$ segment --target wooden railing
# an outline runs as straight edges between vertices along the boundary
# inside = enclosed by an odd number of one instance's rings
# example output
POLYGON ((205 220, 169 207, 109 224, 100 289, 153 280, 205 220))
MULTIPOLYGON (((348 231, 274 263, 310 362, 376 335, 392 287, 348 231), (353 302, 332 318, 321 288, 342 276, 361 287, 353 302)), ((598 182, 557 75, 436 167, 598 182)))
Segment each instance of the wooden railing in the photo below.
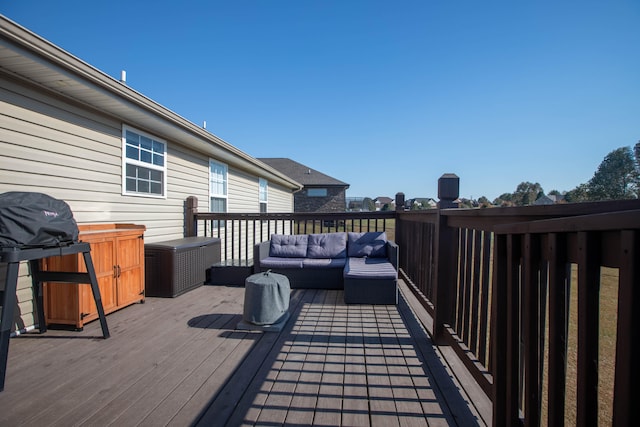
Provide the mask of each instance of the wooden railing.
MULTIPOLYGON (((300 233, 346 231, 386 231, 399 247, 400 274, 434 319, 429 332, 437 345, 451 346, 493 404, 493 425, 534 425, 595 424, 598 419, 598 401, 602 399, 602 380, 599 376, 599 316, 615 316, 615 350, 612 363, 614 367, 611 403, 613 425, 628 425, 639 416, 640 405, 633 404, 631 387, 640 380, 638 365, 633 363, 640 355, 640 292, 633 287, 640 284, 640 200, 629 201, 488 209, 440 209, 412 212, 407 211, 329 214, 224 214, 194 213, 187 217, 196 231, 222 238, 226 256, 232 258, 250 257, 253 244, 268 239, 271 233, 300 233), (617 305, 611 314, 600 311, 601 267, 612 267, 617 273, 617 305), (569 334, 577 334, 575 356, 571 354, 569 334), (567 399, 574 393, 576 400, 573 420, 567 399), (577 293, 577 309, 572 312, 570 298, 577 293), (576 360, 576 374, 570 374, 571 357, 576 360)), ((403 203, 400 193, 397 204, 403 203)))
POLYGON ((637 201, 630 203, 609 203, 586 205, 584 214, 578 216, 495 226, 496 241, 492 323, 493 329, 494 423, 514 425, 522 416, 531 425, 539 425, 543 414, 550 425, 563 425, 567 413, 575 413, 575 425, 632 425, 640 414, 637 399, 632 400, 632 388, 640 379, 637 362, 640 355, 640 287, 640 206, 637 201), (603 268, 616 268, 618 279, 613 294, 604 294, 603 268), (572 379, 568 372, 570 334, 575 334, 575 375, 572 379), (599 341, 613 333, 612 348, 604 348, 599 341), (566 399, 568 383, 575 383, 575 399, 566 399), (599 377, 605 370, 607 365, 611 366, 612 382, 599 377), (599 326, 604 318, 615 326, 613 332, 599 326), (576 310, 570 310, 570 294, 577 292, 576 310), (617 304, 608 309, 604 296, 617 299, 617 304), (544 402, 547 411, 541 411, 544 402))
MULTIPOLYGON (((386 231, 393 241, 395 229, 395 212, 316 213, 201 213, 193 209, 187 211, 187 236, 202 235, 221 239, 221 251, 223 259, 247 261, 253 259, 253 247, 258 243, 268 240, 272 234, 301 234, 354 231, 386 231)), ((188 205, 197 206, 197 202, 190 198, 188 205)))
POLYGON ((612 417, 615 422, 628 420, 638 408, 631 405, 630 378, 640 379, 630 360, 637 356, 638 315, 633 319, 633 305, 640 310, 637 292, 633 295, 633 284, 640 284, 638 269, 640 265, 640 201, 628 201, 532 207, 461 210, 450 209, 424 213, 405 212, 397 214, 396 239, 402 255, 400 263, 405 280, 419 297, 433 318, 432 336, 437 344, 451 346, 494 404, 493 420, 495 425, 515 425, 525 420, 529 425, 539 425, 542 416, 552 425, 563 425, 564 419, 575 419, 580 426, 598 419, 598 401, 603 399, 598 389, 598 316, 617 316, 615 360, 615 388, 612 417), (611 314, 598 310, 601 266, 619 269, 619 306, 611 314), (567 378, 567 336, 577 323, 577 377, 567 378), (571 281, 577 282, 578 305, 574 320, 568 316, 571 281), (564 411, 568 381, 575 384, 576 408, 564 411), (570 274, 572 265, 577 272, 577 279, 570 274))

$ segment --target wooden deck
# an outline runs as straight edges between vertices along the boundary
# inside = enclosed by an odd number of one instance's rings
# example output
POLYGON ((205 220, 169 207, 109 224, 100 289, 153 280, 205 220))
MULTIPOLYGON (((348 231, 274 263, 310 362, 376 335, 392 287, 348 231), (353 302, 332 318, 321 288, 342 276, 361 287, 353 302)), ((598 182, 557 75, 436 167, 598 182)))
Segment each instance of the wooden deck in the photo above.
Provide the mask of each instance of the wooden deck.
POLYGON ((50 330, 44 334, 31 333, 11 338, 5 390, 0 393, 0 426, 69 426, 73 425, 164 426, 316 425, 335 426, 382 425, 386 426, 485 425, 490 407, 486 401, 465 394, 455 376, 455 363, 444 364, 441 351, 433 346, 418 319, 424 316, 402 283, 403 296, 399 306, 344 305, 342 291, 293 290, 290 309, 291 317, 282 332, 253 332, 234 329, 241 319, 244 289, 240 287, 204 286, 173 299, 148 298, 146 303, 130 306, 107 317, 112 338, 102 340, 98 321, 89 323, 82 332, 50 330))

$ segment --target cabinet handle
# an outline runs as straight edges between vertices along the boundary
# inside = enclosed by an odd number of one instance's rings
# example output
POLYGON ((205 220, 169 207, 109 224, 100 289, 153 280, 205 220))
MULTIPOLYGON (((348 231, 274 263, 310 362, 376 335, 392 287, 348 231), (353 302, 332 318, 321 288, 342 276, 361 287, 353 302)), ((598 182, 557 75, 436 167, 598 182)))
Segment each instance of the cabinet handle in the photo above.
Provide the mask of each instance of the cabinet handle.
POLYGON ((117 269, 118 267, 118 277, 117 275, 118 279, 121 275, 121 268, 118 264, 117 269))
POLYGON ((118 266, 116 265, 114 265, 113 268, 114 273, 113 274, 113 278, 117 278, 118 276, 118 269, 117 271, 118 266))

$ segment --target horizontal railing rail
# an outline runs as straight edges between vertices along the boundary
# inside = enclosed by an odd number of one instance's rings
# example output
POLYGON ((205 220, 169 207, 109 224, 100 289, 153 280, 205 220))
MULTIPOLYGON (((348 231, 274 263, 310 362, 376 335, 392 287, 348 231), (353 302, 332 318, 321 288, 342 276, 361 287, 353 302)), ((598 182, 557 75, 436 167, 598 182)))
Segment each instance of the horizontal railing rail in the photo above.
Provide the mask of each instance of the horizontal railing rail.
POLYGON ((389 239, 393 240, 395 231, 395 212, 355 212, 353 213, 328 213, 320 214, 298 213, 195 213, 193 219, 195 223, 193 227, 194 235, 202 235, 221 239, 221 249, 223 260, 251 260, 253 256, 253 248, 256 244, 268 240, 272 234, 303 234, 336 232, 387 231, 389 239))

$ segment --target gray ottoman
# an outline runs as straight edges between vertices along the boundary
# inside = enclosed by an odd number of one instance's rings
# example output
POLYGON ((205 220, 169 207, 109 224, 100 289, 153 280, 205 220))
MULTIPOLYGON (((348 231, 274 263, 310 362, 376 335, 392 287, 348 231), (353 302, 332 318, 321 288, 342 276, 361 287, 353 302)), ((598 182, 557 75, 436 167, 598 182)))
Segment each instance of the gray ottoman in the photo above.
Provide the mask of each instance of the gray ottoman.
POLYGON ((268 331, 281 331, 289 317, 290 285, 289 280, 286 276, 268 271, 249 276, 245 281, 245 291, 244 300, 243 319, 237 326, 238 329, 246 329, 268 331))

